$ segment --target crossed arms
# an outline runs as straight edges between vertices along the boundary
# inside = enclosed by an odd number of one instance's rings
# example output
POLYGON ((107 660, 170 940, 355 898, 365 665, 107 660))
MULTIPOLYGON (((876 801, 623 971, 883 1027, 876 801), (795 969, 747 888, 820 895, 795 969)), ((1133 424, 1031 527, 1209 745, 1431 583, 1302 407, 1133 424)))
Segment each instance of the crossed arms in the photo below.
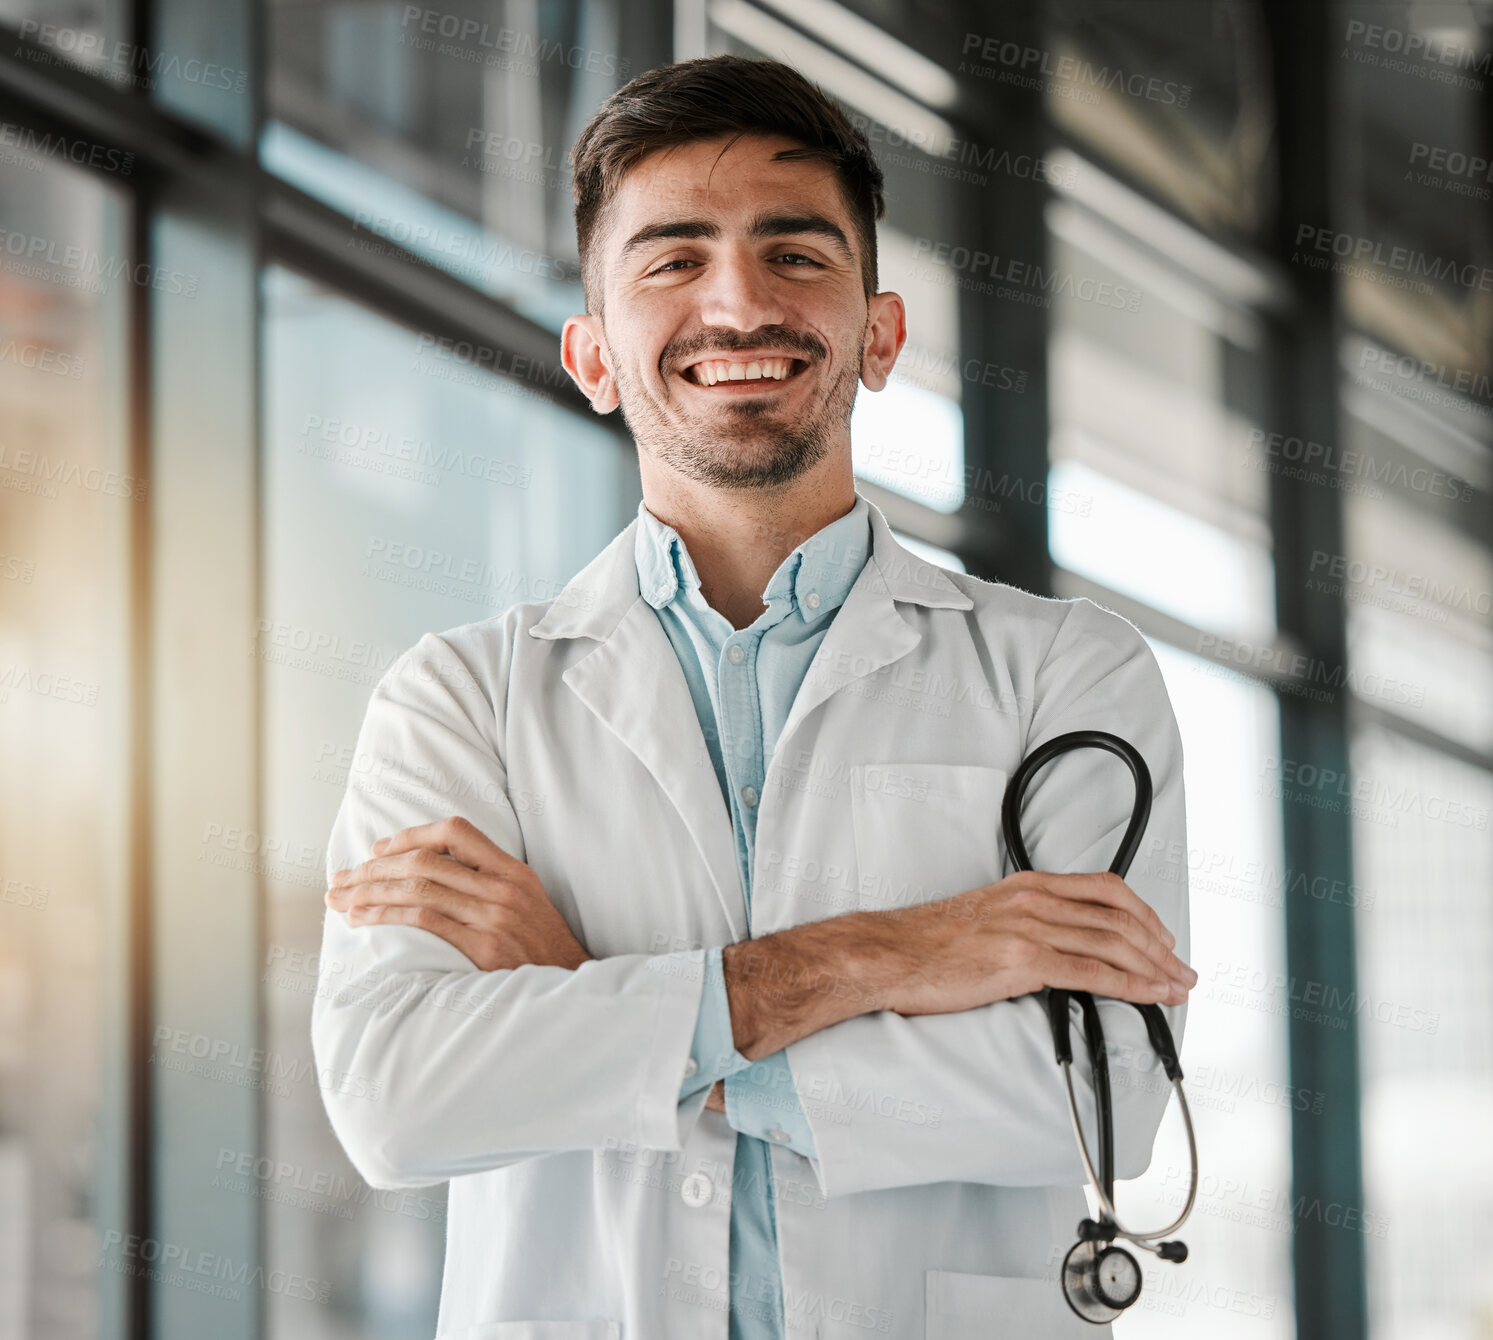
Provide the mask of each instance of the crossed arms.
MULTIPOLYGON (((700 1001, 703 951, 593 959, 575 938, 533 870, 504 849, 521 850, 516 817, 503 794, 460 815, 413 766, 397 787, 350 785, 332 834, 322 970, 312 1024, 318 1065, 381 1079, 384 1103, 325 1094, 333 1124, 359 1171, 375 1186, 420 1186, 555 1151, 637 1145, 679 1150, 704 1105, 719 1105, 719 1089, 678 1099, 700 1001)), ((1147 1166, 1167 1087, 1140 1076, 1145 1030, 1126 1000, 1163 1003, 1177 1036, 1192 973, 1175 954, 1176 938, 1152 905, 1161 902, 1186 940, 1186 885, 1148 874, 1150 902, 1113 875, 1017 874, 934 904, 832 917, 722 949, 733 1046, 753 1062, 786 1048, 800 1089, 819 1080, 840 1091, 889 1080, 948 1114, 938 1132, 872 1114, 814 1123, 815 1172, 826 1195, 952 1179, 1027 1186, 1081 1182, 1043 1006, 1033 992, 1052 985, 1095 992, 1122 1067, 1115 1084, 1117 1173, 1134 1177, 1147 1166)), ((1146 727, 1129 732, 1158 778, 1149 849, 1185 851, 1180 745, 1154 660, 1140 639, 1116 649, 1115 620, 1090 606, 1107 636, 1064 624, 1045 665, 1057 665, 1031 724, 1031 741, 1102 721, 1117 704, 1146 727)), ((477 777, 499 769, 483 699, 448 643, 429 635, 390 669, 375 691, 359 738, 359 756, 439 759, 447 772, 477 777)), ((1081 758, 1070 755, 1028 796, 1027 837, 1035 865, 1102 867, 1128 815, 1128 795, 1085 823, 1089 842, 1075 848, 1058 790, 1085 787, 1081 758)))

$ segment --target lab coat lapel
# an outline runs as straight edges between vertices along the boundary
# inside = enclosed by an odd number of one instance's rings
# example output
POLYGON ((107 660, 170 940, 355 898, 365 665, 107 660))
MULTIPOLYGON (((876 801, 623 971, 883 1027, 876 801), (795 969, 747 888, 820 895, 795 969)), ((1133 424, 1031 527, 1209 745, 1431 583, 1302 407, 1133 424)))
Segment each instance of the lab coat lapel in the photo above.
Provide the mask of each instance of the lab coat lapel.
POLYGON ((563 672, 563 682, 647 768, 681 816, 707 868, 734 941, 746 935, 746 911, 736 852, 734 830, 678 657, 654 610, 639 593, 634 552, 635 520, 565 587, 549 611, 529 632, 536 637, 586 636, 598 639, 599 645, 563 672))
MULTIPOLYGON (((636 518, 567 585, 529 635, 540 638, 590 637, 600 644, 563 673, 564 682, 646 766, 680 814, 708 870, 734 940, 746 936, 747 922, 732 825, 678 658, 653 609, 640 595, 635 558, 636 518)), ((869 559, 830 626, 793 703, 769 767, 768 791, 774 770, 783 768, 791 737, 810 712, 850 682, 872 674, 909 653, 922 637, 897 609, 896 601, 932 607, 971 609, 973 602, 941 571, 898 543, 879 508, 870 502, 872 547, 869 559)))
POLYGON ((831 622, 796 695, 774 752, 774 762, 786 756, 792 735, 808 713, 851 681, 868 676, 911 651, 922 638, 898 613, 886 583, 874 563, 868 562, 831 622))
POLYGON ((881 510, 868 500, 872 537, 871 555, 828 629, 792 705, 774 753, 774 766, 787 755, 792 735, 808 714, 845 685, 873 674, 908 654, 921 640, 921 635, 896 608, 896 601, 941 608, 971 608, 973 603, 943 572, 897 542, 881 510))

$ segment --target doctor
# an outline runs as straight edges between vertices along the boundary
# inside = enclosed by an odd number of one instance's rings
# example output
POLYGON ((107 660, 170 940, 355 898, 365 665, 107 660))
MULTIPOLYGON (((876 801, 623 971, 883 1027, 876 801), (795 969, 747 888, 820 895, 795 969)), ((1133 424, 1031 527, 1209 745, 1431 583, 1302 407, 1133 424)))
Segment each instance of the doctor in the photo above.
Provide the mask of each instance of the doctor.
MULTIPOLYGON (((353 774, 330 837, 324 941, 312 1029, 316 1063, 382 1081, 380 1102, 324 1090, 330 1121, 361 1176, 380 1189, 452 1184, 438 1336, 478 1340, 828 1340, 870 1334, 948 1340, 1105 1334, 1073 1317, 1055 1275, 1087 1206, 1041 987, 1097 992, 1111 1047, 1117 1175, 1146 1169, 1169 1090, 1129 1000, 1161 1003, 1180 1042, 1190 986, 1181 741, 1155 659, 1134 626, 1085 600, 1055 601, 938 568, 897 543, 879 510, 853 489, 849 419, 858 386, 881 391, 906 338, 903 300, 876 288, 875 220, 883 214, 882 178, 864 139, 817 89, 777 62, 714 57, 645 73, 607 101, 575 146, 577 228, 588 312, 565 323, 562 361, 600 414, 619 408, 637 443, 644 499, 636 519, 553 599, 423 638, 391 666, 371 695, 357 750, 378 765, 353 774), (1005 780, 1032 745, 1081 727, 1115 731, 1136 743, 1157 784, 1150 828, 1127 882, 1102 874, 1010 874, 998 817, 1005 780)), ((1130 813, 1129 777, 1117 759, 1086 750, 1060 758, 1030 789, 1023 824, 1036 871, 1096 871, 1107 865, 1130 813)))

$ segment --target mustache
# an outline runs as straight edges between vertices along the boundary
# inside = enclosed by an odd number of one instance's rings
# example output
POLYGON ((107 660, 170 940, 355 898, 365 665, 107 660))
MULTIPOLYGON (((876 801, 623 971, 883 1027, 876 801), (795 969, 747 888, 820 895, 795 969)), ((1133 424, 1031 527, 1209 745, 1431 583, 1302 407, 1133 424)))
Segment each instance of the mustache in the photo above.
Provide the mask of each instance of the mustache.
POLYGON ((784 328, 766 327, 754 332, 749 336, 724 330, 715 335, 700 337, 666 351, 660 367, 676 367, 684 362, 713 355, 726 356, 767 345, 783 349, 799 355, 809 362, 818 362, 828 353, 823 343, 816 337, 784 328))

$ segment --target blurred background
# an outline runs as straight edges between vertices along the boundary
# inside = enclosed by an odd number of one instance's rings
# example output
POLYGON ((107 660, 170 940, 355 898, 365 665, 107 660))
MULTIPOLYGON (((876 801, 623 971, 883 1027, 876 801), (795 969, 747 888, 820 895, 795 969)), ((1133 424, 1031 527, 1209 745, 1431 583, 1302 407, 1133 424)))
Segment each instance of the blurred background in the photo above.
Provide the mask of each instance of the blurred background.
MULTIPOLYGON (((887 391, 859 396, 852 426, 858 483, 907 542, 947 565, 1045 593, 1089 596, 1135 621, 1156 647, 1185 737, 1195 988, 1183 1055, 1205 1169, 1185 1266, 1147 1265, 1147 1290, 1116 1336, 1476 1340, 1493 1337, 1493 1144, 1493 594, 1493 205, 1493 9, 1488 4, 857 0, 0 0, 0 1338, 399 1340, 433 1334, 444 1244, 444 1191, 373 1192, 348 1165, 325 1118, 309 1041, 327 840, 372 684, 418 636, 549 597, 633 517, 640 495, 634 444, 582 402, 557 360, 560 324, 581 309, 567 151, 606 95, 655 64, 722 51, 785 59, 832 95, 868 134, 888 181, 880 285, 906 298, 910 336, 887 391)), ((1146 1176, 1121 1190, 1135 1220, 1168 1218, 1186 1190, 1185 1148, 1174 1103, 1146 1176)))

